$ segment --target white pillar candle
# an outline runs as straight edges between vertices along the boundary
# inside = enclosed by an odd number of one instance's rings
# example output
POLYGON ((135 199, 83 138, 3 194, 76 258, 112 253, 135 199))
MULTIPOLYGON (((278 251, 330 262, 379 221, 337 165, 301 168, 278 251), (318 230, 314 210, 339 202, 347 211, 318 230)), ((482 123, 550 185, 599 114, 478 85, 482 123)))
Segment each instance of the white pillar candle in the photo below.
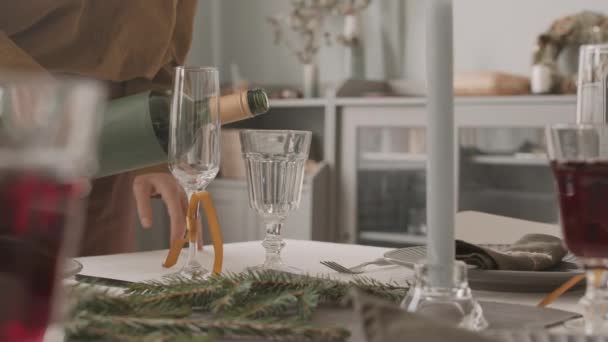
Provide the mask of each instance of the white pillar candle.
POLYGON ((433 286, 444 287, 451 287, 455 252, 455 236, 454 232, 455 218, 455 163, 453 65, 453 11, 452 0, 424 0, 427 4, 426 14, 427 26, 426 52, 427 56, 427 85, 428 89, 427 110, 427 145, 428 149, 427 180, 427 219, 428 223, 427 244, 427 262, 431 265, 438 266, 433 268, 435 274, 430 274, 430 279, 433 286))

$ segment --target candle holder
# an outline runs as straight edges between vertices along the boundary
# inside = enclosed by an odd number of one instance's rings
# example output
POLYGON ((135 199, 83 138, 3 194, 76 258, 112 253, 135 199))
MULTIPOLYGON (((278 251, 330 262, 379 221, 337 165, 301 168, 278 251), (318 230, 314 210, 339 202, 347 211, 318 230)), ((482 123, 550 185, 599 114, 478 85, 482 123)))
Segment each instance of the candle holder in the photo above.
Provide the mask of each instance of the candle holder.
POLYGON ((475 331, 479 331, 488 327, 488 323, 484 317, 482 308, 473 297, 467 281, 467 265, 462 262, 455 262, 451 281, 447 282, 447 286, 436 286, 437 282, 432 279, 435 274, 446 274, 445 266, 439 265, 421 264, 415 265, 415 285, 409 292, 401 305, 407 311, 465 329, 475 331))

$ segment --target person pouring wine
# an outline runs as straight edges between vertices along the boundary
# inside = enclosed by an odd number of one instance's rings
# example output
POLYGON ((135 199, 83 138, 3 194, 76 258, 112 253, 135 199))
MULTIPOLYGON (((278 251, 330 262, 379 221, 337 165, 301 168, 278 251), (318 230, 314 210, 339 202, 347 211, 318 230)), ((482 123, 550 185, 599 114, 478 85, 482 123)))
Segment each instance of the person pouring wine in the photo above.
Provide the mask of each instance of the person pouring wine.
MULTIPOLYGON (((166 134, 168 117, 167 94, 170 90, 175 66, 183 65, 191 44, 194 16, 197 0, 24 0, 0 2, 0 70, 23 70, 46 74, 50 77, 57 75, 73 75, 100 80, 107 84, 111 101, 105 116, 101 137, 99 177, 91 181, 84 238, 80 255, 95 255, 128 252, 134 248, 133 213, 137 211, 142 227, 149 228, 152 224, 151 197, 160 196, 166 205, 170 219, 172 242, 182 236, 186 226, 187 199, 183 189, 166 170, 166 134), (128 137, 142 136, 141 119, 145 116, 153 130, 150 135, 157 141, 137 141, 128 137), (145 144, 161 146, 156 151, 142 154, 145 144), (155 164, 162 165, 140 170, 136 168, 155 164)), ((233 112, 222 122, 235 121, 235 111, 243 118, 264 112, 268 109, 267 96, 259 91, 251 91, 225 98, 220 102, 233 112)), ((11 94, 13 102, 22 102, 26 107, 30 97, 24 91, 11 94)))

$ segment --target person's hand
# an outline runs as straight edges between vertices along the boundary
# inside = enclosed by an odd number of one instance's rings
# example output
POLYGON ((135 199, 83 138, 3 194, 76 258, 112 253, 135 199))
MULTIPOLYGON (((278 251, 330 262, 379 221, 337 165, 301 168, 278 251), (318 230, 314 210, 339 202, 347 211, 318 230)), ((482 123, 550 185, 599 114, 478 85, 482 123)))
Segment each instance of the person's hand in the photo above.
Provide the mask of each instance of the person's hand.
MULTIPOLYGON (((186 218, 188 207, 188 200, 185 192, 172 175, 165 173, 151 173, 137 175, 134 180, 133 189, 137 207, 138 214, 141 224, 145 228, 150 228, 153 223, 153 212, 151 204, 151 197, 160 196, 163 200, 167 208, 170 217, 171 239, 172 243, 183 236, 186 228, 186 218)), ((199 223, 199 232, 198 237, 199 241, 198 248, 202 249, 202 231, 199 223)))

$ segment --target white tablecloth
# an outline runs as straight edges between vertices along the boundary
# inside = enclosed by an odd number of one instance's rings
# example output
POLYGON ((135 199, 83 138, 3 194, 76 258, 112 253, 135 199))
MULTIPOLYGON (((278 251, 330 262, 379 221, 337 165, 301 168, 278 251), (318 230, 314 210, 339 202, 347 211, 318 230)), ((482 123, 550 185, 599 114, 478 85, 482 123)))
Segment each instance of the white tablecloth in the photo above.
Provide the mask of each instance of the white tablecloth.
MULTIPOLYGON (((345 265, 353 265, 381 257, 389 249, 376 247, 306 241, 286 240, 287 244, 283 251, 282 255, 286 264, 299 268, 310 274, 331 276, 341 279, 348 279, 353 277, 348 275, 338 274, 320 264, 321 260, 332 260, 345 265)), ((157 251, 94 257, 86 257, 77 259, 84 265, 81 274, 85 275, 131 281, 141 281, 159 279, 163 276, 179 269, 179 264, 168 270, 161 266, 167 251, 157 251)), ((261 264, 264 258, 264 251, 260 241, 228 244, 224 245, 224 272, 240 272, 249 266, 261 264)), ((475 296, 478 300, 482 300, 529 305, 536 305, 545 294, 539 293, 512 293, 476 291, 475 296)), ((402 284, 413 278, 413 271, 399 266, 383 267, 370 266, 369 271, 363 275, 385 282, 393 281, 402 284)), ((582 293, 579 291, 563 295, 552 307, 569 311, 580 312, 577 302, 582 293)), ((205 250, 199 254, 199 259, 204 266, 211 270, 213 261, 213 248, 205 245, 205 250)), ((186 260, 185 250, 180 259, 180 264, 186 260)))

